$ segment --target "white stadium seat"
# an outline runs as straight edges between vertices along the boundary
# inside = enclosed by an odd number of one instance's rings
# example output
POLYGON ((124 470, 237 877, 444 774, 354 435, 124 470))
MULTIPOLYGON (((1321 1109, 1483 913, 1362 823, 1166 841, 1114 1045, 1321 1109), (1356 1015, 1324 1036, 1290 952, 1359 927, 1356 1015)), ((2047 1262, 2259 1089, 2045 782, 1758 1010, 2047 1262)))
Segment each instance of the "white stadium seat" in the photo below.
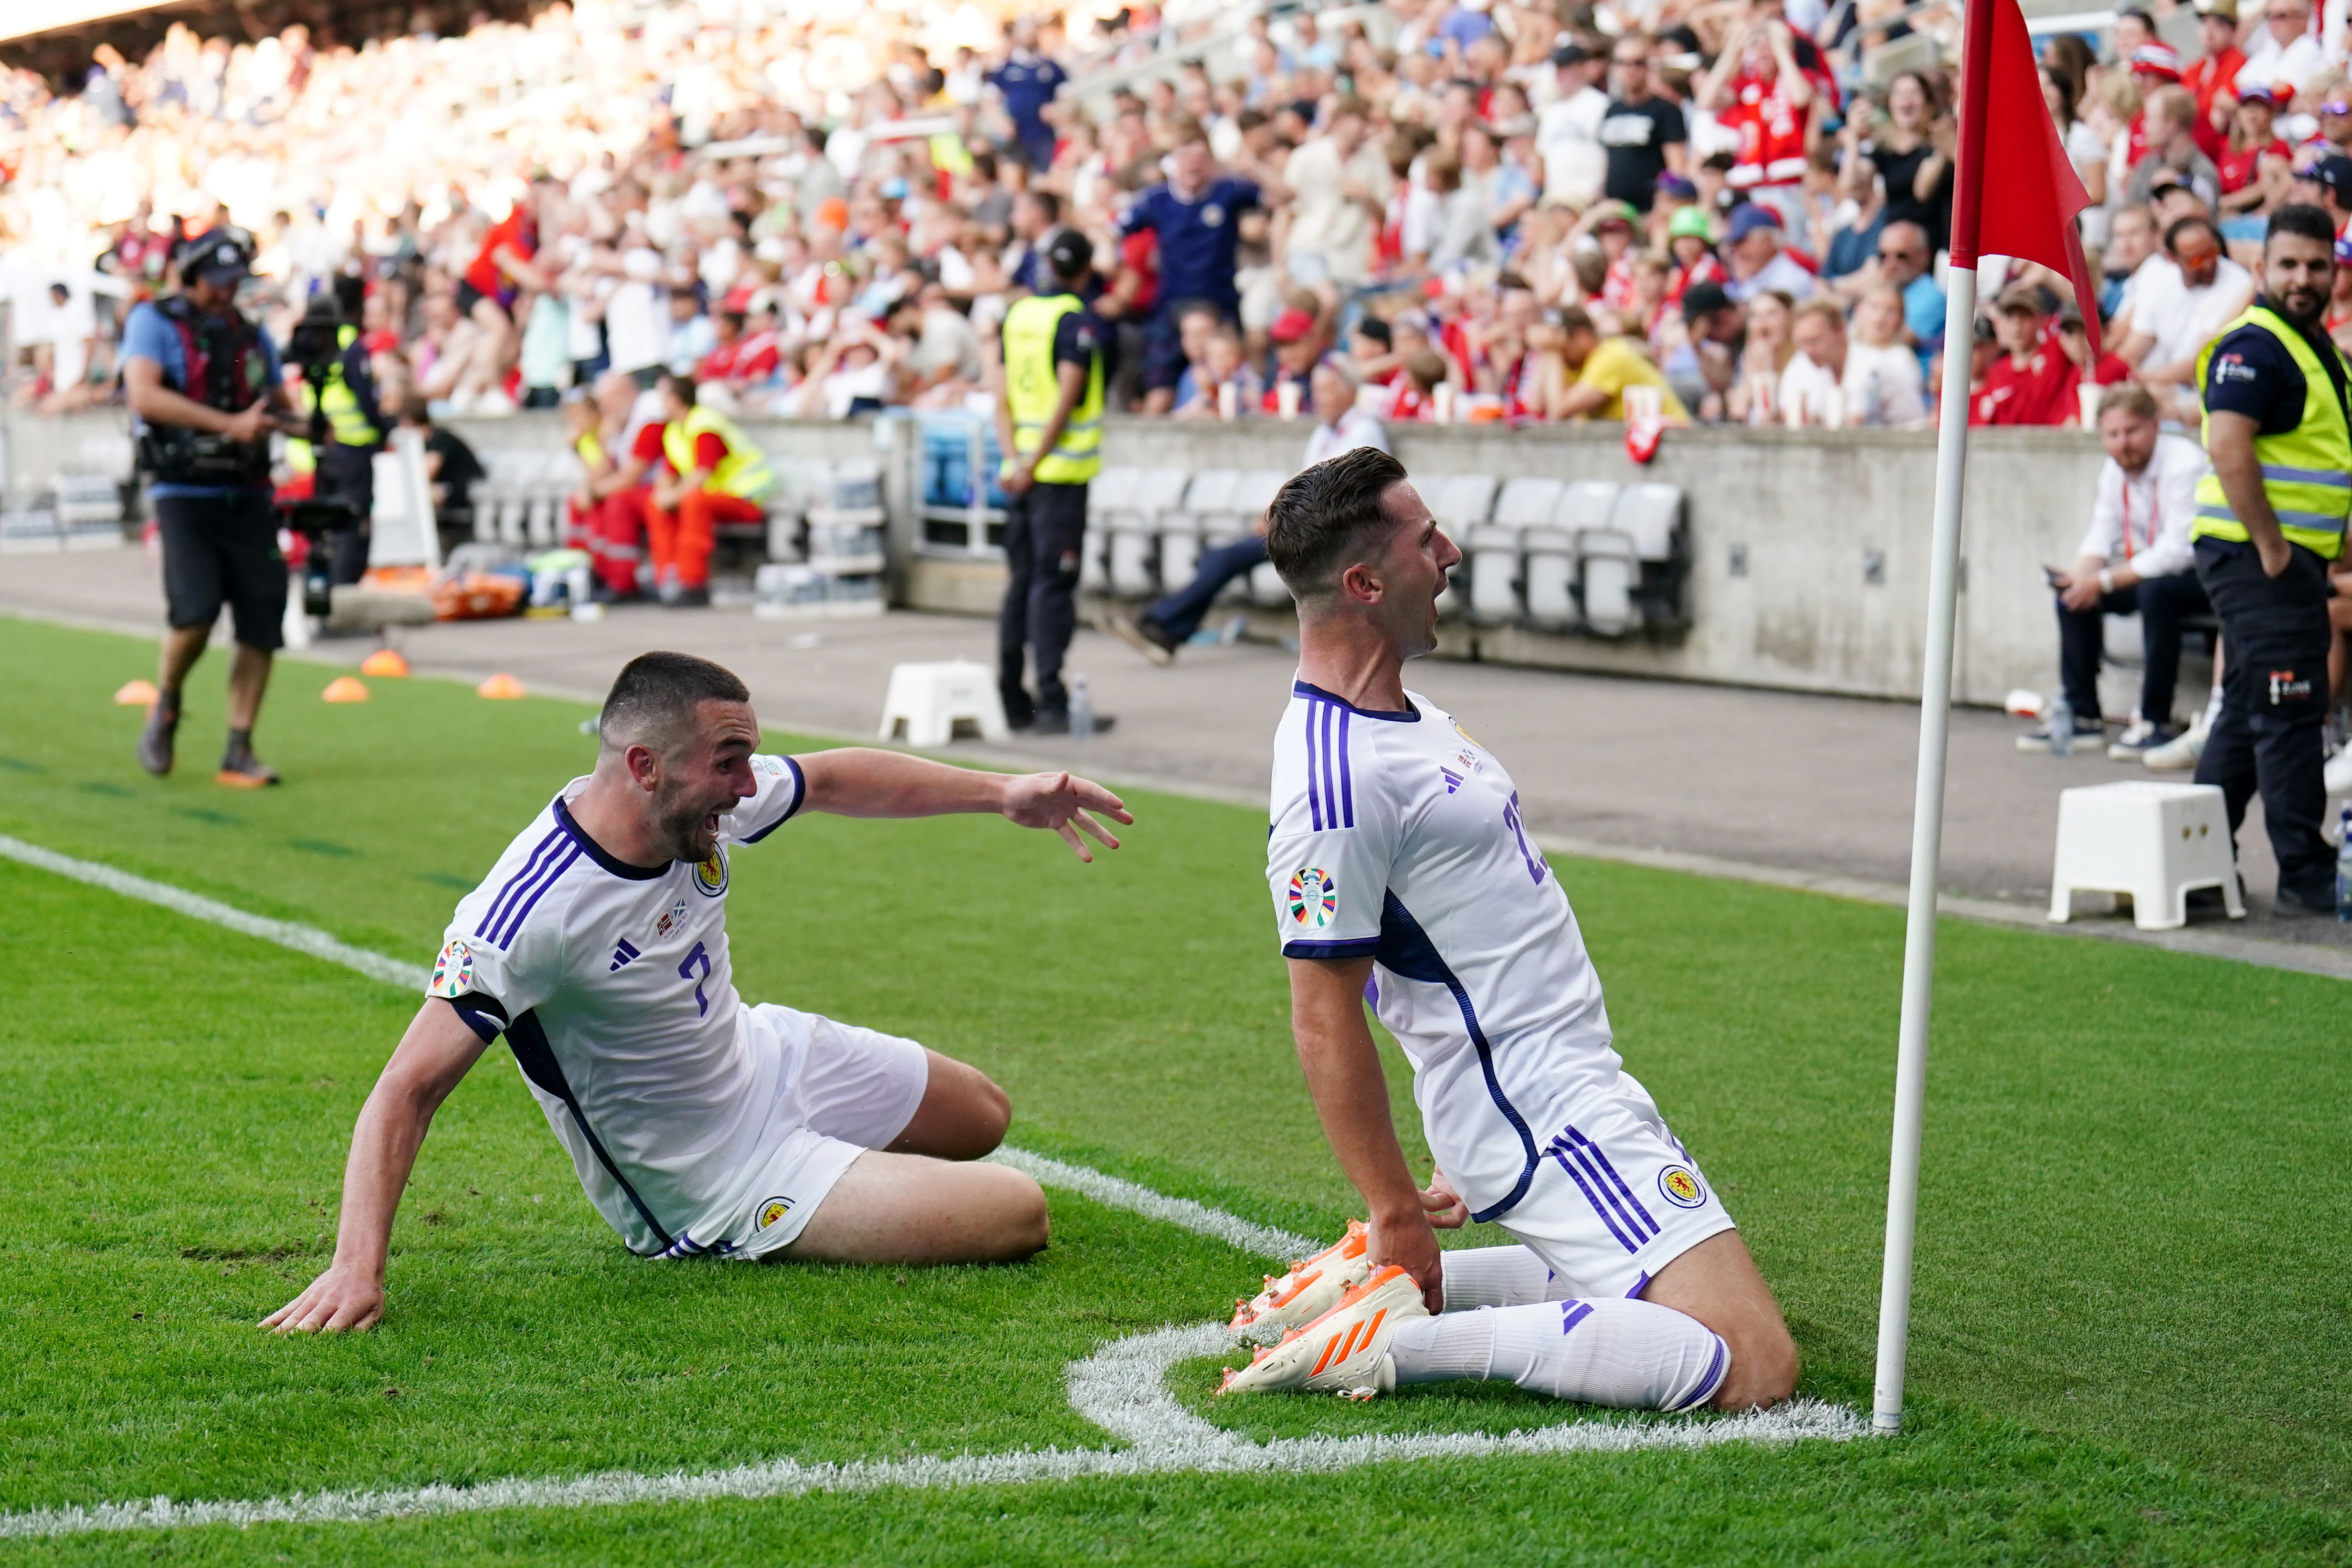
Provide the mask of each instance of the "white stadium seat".
POLYGON ((1580 619, 1573 591, 1576 570, 1576 535, 1565 529, 1549 526, 1527 529, 1522 538, 1524 556, 1524 599, 1529 623, 1538 630, 1559 632, 1574 631, 1580 619))

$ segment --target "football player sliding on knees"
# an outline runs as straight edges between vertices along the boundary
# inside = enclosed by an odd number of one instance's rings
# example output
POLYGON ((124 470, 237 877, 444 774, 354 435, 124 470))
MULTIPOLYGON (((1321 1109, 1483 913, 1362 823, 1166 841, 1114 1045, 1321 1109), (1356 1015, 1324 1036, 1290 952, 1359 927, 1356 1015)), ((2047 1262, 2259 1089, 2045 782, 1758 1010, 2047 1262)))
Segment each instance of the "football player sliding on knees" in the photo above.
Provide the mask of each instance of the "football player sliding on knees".
POLYGON ((437 1106, 501 1034, 596 1209, 637 1256, 919 1264, 1019 1260, 1047 1244, 1044 1194, 1025 1174, 977 1160, 1000 1144, 1011 1114, 1005 1094, 979 1071, 909 1040, 772 1004, 745 1005, 736 994, 725 921, 732 856, 810 812, 883 819, 984 811, 1059 835, 1082 862, 1119 841, 1103 823, 1134 819, 1108 789, 1065 773, 1002 776, 864 747, 787 757, 758 754, 759 727, 743 683, 719 665, 678 653, 646 653, 624 668, 604 705, 595 771, 565 786, 456 909, 425 1000, 360 1113, 348 1159, 333 1264, 263 1325, 285 1333, 366 1329, 384 1313, 387 1250, 397 1206, 437 1106))
POLYGON ((1300 666, 1276 738, 1267 870, 1290 980, 1295 1045, 1331 1149, 1369 1207, 1370 1223, 1239 1306, 1234 1327, 1281 1342, 1227 1379, 1225 1392, 1300 1388, 1368 1396, 1411 1383, 1496 1377, 1566 1399, 1633 1409, 1757 1408, 1790 1396, 1798 1356, 1778 1307, 1718 1197, 1614 1051, 1601 987, 1563 889, 1527 835, 1511 775, 1448 714, 1402 685, 1402 664, 1433 649, 1445 574, 1462 559, 1392 456, 1362 447, 1307 469, 1285 486, 1269 511, 1268 554, 1299 604, 1300 666), (1427 1141, 1440 1172, 1423 1190, 1407 1168, 1366 1011, 1368 1001, 1412 1063, 1427 1141), (1440 1252, 1433 1228, 1495 1221, 1519 1244, 1440 1252))

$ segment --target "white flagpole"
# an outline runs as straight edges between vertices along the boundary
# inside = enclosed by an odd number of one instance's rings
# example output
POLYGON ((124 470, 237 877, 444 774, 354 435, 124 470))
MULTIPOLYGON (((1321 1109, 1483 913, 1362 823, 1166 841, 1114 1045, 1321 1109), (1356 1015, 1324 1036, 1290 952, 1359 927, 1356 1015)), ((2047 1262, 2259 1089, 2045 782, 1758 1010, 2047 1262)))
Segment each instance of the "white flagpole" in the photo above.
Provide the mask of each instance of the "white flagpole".
POLYGON ((1938 882, 1953 665, 1977 273, 1956 264, 1948 269, 1945 342, 1919 741, 1874 1413, 1874 1428, 1899 1430, 1903 1409, 1928 1035, 1933 988, 1938 882))

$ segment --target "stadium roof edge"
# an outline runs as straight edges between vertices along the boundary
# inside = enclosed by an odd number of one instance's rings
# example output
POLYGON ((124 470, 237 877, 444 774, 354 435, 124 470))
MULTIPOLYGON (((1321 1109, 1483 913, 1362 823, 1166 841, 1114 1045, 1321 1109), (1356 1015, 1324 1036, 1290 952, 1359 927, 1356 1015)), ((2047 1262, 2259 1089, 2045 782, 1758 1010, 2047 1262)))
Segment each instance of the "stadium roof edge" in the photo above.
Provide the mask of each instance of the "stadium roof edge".
POLYGON ((163 9, 184 0, 16 0, 0 10, 0 43, 144 12, 163 9))

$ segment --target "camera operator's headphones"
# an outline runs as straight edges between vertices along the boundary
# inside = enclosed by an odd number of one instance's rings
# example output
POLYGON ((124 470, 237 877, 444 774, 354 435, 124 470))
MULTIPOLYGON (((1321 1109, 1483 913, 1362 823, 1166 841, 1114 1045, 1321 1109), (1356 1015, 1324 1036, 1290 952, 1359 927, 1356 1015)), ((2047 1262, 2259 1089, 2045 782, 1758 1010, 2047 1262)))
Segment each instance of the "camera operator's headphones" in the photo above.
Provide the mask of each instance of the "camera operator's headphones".
POLYGON ((249 276, 257 249, 252 234, 236 225, 224 225, 184 243, 175 264, 182 286, 207 273, 221 272, 249 276))

